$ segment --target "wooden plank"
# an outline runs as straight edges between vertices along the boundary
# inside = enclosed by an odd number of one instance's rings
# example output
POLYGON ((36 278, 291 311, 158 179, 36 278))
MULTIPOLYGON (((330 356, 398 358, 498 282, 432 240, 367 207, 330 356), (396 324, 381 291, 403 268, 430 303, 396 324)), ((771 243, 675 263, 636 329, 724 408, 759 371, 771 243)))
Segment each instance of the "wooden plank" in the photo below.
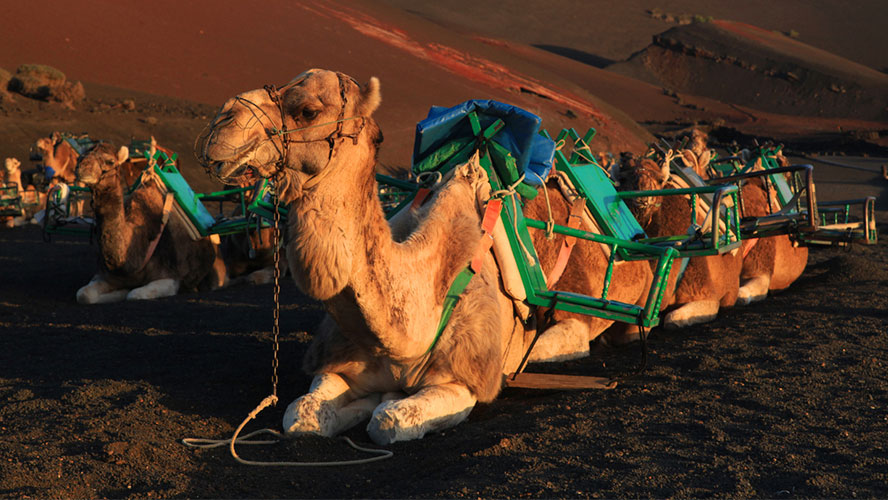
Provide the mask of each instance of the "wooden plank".
POLYGON ((617 382, 608 378, 600 377, 549 374, 543 373, 524 373, 514 374, 507 376, 505 383, 506 387, 537 389, 570 389, 574 390, 593 389, 612 389, 617 386, 617 382))

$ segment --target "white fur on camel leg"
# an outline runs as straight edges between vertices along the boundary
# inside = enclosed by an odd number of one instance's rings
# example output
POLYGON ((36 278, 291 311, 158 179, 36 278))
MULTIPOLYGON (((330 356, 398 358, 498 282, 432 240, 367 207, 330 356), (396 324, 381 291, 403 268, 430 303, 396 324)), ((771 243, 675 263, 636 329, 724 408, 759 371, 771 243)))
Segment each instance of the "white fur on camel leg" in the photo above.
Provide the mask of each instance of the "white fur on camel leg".
POLYGON ((702 300, 688 303, 669 313, 665 317, 663 322, 666 329, 675 329, 696 324, 708 322, 716 318, 719 308, 719 302, 714 300, 702 300))
POLYGON ((767 296, 770 284, 770 276, 758 276, 745 281, 743 285, 738 289, 737 305, 747 305, 753 302, 764 300, 767 296))
POLYGON ((163 297, 174 296, 178 291, 180 283, 177 279, 165 278, 153 281, 141 287, 133 289, 126 296, 127 300, 142 300, 153 299, 163 297))
POLYGON ((376 408, 367 427, 368 434, 374 442, 380 445, 421 438, 428 432, 441 430, 455 426, 466 418, 476 403, 476 399, 465 386, 457 383, 451 383, 426 387, 415 394, 403 399, 385 401, 376 408))
POLYGON ((76 299, 79 304, 95 304, 119 302, 125 300, 128 290, 124 289, 116 289, 110 284, 103 280, 96 274, 88 284, 80 288, 76 294, 76 299))
POLYGON ((558 322, 544 331, 531 352, 530 362, 552 362, 583 358, 589 355, 590 329, 587 323, 574 318, 568 318, 558 322))
POLYGON ((351 388, 341 376, 331 373, 314 376, 309 392, 292 402, 285 411, 282 425, 286 434, 318 434, 323 436, 332 437, 368 418, 379 401, 379 394, 355 400, 351 388))

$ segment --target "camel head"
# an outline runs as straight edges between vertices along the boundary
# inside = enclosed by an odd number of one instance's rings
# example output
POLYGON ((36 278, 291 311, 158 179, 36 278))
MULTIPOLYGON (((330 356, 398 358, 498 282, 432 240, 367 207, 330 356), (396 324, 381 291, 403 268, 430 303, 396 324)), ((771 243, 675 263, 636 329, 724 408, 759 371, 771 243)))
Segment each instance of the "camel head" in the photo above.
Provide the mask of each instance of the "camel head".
POLYGON ((20 171, 20 167, 21 165, 20 161, 16 158, 6 158, 4 166, 6 174, 13 174, 20 171))
POLYGON ((688 136, 688 142, 686 148, 678 152, 684 165, 693 169, 699 175, 703 178, 708 178, 707 168, 711 159, 711 152, 708 146, 708 135, 701 130, 694 128, 688 136))
POLYGON ((48 137, 43 137, 36 140, 34 147, 35 150, 41 155, 44 162, 53 156, 54 143, 52 138, 48 137))
MULTIPOLYGON (((622 153, 619 168, 616 179, 623 190, 630 191, 646 191, 663 189, 668 181, 670 176, 668 164, 659 165, 653 160, 649 158, 640 158, 630 153, 622 153)), ((661 204, 662 196, 632 198, 625 200, 640 221, 649 220, 661 204)))
POLYGON ((126 146, 122 146, 118 149, 108 143, 103 142, 81 158, 76 170, 77 178, 85 185, 91 188, 97 186, 104 178, 112 178, 118 183, 116 174, 122 164, 128 160, 129 156, 129 151, 126 146))
POLYGON ((268 178, 283 169, 293 199, 330 165, 336 157, 357 146, 359 137, 366 133, 372 140, 373 156, 382 136, 371 116, 381 101, 378 79, 373 78, 363 87, 350 77, 341 73, 313 68, 303 73, 281 88, 267 87, 242 93, 226 102, 196 143, 196 154, 209 173, 227 184, 238 184, 241 179, 257 174, 268 178))

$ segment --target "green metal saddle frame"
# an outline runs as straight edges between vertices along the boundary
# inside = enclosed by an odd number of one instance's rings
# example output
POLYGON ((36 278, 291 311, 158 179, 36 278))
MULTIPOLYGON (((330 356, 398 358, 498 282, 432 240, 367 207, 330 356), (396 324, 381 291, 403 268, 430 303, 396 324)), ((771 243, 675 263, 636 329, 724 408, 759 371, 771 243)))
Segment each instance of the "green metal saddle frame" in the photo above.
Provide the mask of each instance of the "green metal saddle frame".
MULTIPOLYGON (((221 236, 271 227, 274 214, 273 197, 273 183, 268 179, 262 179, 253 186, 235 188, 209 193, 195 193, 173 163, 169 162, 165 164, 158 163, 153 166, 154 172, 161 180, 165 189, 174 196, 174 212, 184 224, 190 236, 195 240, 213 235, 221 236), (211 215, 204 202, 217 202, 221 204, 233 201, 238 207, 237 214, 229 217, 211 215)), ((287 209, 280 206, 281 217, 286 217, 287 209)))
MULTIPOLYGON (((511 247, 526 294, 528 305, 567 311, 648 327, 656 326, 659 321, 659 310, 671 264, 678 252, 670 246, 653 246, 610 235, 597 234, 556 224, 552 228, 553 232, 609 246, 613 249, 604 281, 602 296, 596 297, 549 289, 532 242, 529 229, 546 230, 546 222, 525 217, 523 213, 524 200, 537 196, 536 188, 527 184, 522 184, 513 154, 490 139, 504 126, 501 119, 482 130, 477 114, 471 112, 467 115, 474 137, 453 139, 411 167, 414 176, 429 172, 438 172, 443 175, 459 165, 468 161, 476 151, 480 151, 480 162, 489 177, 492 192, 510 192, 503 196, 503 206, 500 217, 511 247), (654 280, 644 306, 619 302, 607 298, 614 262, 623 253, 638 259, 657 260, 654 280)), ((386 213, 390 217, 412 202, 415 193, 420 188, 420 184, 377 175, 377 180, 383 185, 380 191, 399 190, 403 195, 399 202, 391 203, 386 213)), ((443 317, 438 334, 447 322, 443 317)), ((591 198, 596 197, 595 192, 587 194, 591 198)))
POLYGON ((15 183, 6 183, 0 186, 0 216, 20 216, 23 209, 23 203, 21 195, 19 193, 19 186, 15 183))
POLYGON ((727 183, 738 183, 751 178, 763 178, 768 195, 773 190, 780 207, 772 207, 772 214, 766 217, 747 219, 742 228, 745 237, 759 237, 780 234, 788 234, 802 245, 836 245, 843 246, 851 243, 876 244, 878 237, 875 222, 875 197, 824 202, 817 200, 813 177, 813 165, 778 166, 777 157, 783 146, 772 147, 759 147, 745 164, 737 157, 716 158, 710 162, 714 167, 709 171, 720 176, 709 180, 708 184, 727 183), (752 171, 758 159, 765 170, 752 171), (858 207, 858 213, 853 213, 852 207, 858 207), (784 174, 791 174, 791 179, 787 180, 784 174))
MULTIPOLYGON (((646 191, 617 191, 613 182, 587 146, 596 132, 590 128, 582 138, 573 128, 560 131, 555 143, 566 143, 573 140, 573 149, 569 160, 560 149, 555 152, 556 169, 566 173, 575 187, 585 194, 587 207, 598 225, 606 235, 620 239, 661 247, 669 247, 676 250, 680 258, 720 254, 731 251, 740 246, 741 242, 737 204, 738 189, 734 186, 693 186, 689 188, 665 189, 646 191), (691 234, 648 237, 626 204, 627 199, 654 196, 689 196, 689 209, 692 228, 691 234), (718 207, 717 216, 709 216, 704 228, 698 225, 696 207, 698 197, 706 197, 710 202, 709 207, 718 207)), ((617 249, 624 260, 635 260, 645 257, 635 255, 626 246, 617 249)))

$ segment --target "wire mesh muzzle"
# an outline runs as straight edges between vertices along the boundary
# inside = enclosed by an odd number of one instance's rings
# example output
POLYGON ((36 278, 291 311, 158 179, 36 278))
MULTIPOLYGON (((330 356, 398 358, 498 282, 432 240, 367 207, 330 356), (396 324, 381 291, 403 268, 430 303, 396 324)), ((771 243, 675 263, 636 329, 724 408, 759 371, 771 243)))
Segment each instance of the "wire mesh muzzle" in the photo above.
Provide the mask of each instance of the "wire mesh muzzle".
POLYGON ((193 152, 196 159, 210 176, 224 183, 233 183, 248 177, 246 168, 236 168, 250 166, 259 176, 270 177, 277 170, 273 167, 281 160, 281 150, 268 134, 261 121, 255 116, 247 120, 245 126, 237 119, 231 110, 220 112, 198 135, 194 142, 193 152), (236 165, 227 172, 221 170, 219 166, 228 165, 243 160, 242 165, 236 165))

